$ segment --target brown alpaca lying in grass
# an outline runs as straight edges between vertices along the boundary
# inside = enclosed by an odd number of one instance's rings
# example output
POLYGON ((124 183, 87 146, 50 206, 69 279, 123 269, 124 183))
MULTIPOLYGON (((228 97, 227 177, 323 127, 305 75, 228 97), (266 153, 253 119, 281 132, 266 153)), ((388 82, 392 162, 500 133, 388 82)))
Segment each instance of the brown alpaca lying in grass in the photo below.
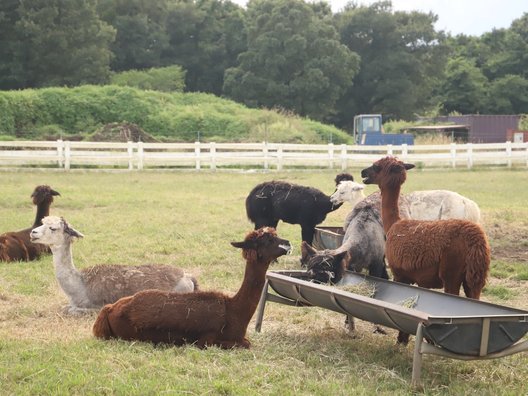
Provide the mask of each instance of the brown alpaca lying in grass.
MULTIPOLYGON (((487 279, 490 263, 490 249, 487 237, 480 225, 471 221, 456 219, 427 221, 419 220, 401 220, 398 204, 401 186, 406 181, 406 170, 414 168, 413 164, 406 164, 393 157, 387 157, 379 160, 370 167, 363 170, 361 174, 365 184, 377 184, 381 190, 382 202, 381 214, 386 237, 385 251, 387 260, 395 281, 410 284, 416 283, 419 287, 432 288, 443 288, 446 293, 459 295, 461 285, 467 297, 478 299, 487 279)), ((408 343, 408 334, 400 333, 398 342, 408 343)))
POLYGON ((271 262, 281 256, 290 252, 291 248, 289 241, 279 238, 273 228, 264 227, 249 233, 243 242, 231 243, 235 247, 241 248, 243 256, 246 260, 246 269, 242 284, 238 292, 233 296, 214 291, 199 291, 194 293, 180 294, 151 290, 140 292, 131 297, 122 298, 114 304, 106 305, 101 311, 93 327, 93 332, 96 337, 106 339, 114 337, 129 340, 135 340, 178 345, 193 344, 201 348, 214 345, 225 349, 236 347, 249 348, 251 342, 245 337, 248 324, 256 309, 264 285, 266 272, 271 262))
POLYGON ((55 196, 60 196, 60 193, 52 189, 47 185, 38 185, 31 195, 33 204, 37 206, 36 216, 32 227, 14 232, 8 232, 0 235, 0 261, 30 261, 39 259, 41 254, 50 252, 49 247, 39 244, 35 244, 30 241, 30 233, 32 229, 41 225, 44 217, 49 215, 50 206, 55 196))

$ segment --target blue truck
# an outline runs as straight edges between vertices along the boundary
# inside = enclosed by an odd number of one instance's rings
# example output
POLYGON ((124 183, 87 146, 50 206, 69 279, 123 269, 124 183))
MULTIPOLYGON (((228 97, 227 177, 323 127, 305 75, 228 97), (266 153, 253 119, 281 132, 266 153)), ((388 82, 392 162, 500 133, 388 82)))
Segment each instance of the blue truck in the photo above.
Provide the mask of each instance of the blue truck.
POLYGON ((354 122, 353 135, 355 143, 359 145, 400 145, 405 144, 410 145, 414 145, 414 138, 412 134, 404 133, 396 134, 383 132, 382 122, 382 118, 381 114, 363 114, 354 116, 354 122))

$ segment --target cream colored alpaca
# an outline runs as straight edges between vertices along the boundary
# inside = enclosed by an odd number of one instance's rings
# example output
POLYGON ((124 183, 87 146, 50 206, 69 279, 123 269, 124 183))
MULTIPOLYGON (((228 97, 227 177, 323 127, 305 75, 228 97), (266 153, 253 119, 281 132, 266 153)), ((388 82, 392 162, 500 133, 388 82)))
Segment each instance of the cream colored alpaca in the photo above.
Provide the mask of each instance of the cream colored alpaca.
POLYGON ((62 218, 54 216, 49 216, 42 219, 43 225, 32 230, 30 235, 32 242, 49 245, 53 255, 56 277, 62 289, 69 299, 69 304, 66 308, 66 313, 75 315, 99 309, 106 304, 114 302, 123 297, 132 295, 139 291, 147 289, 156 289, 182 293, 191 292, 197 289, 197 283, 195 278, 187 274, 181 269, 168 265, 142 265, 138 266, 118 265, 99 265, 79 270, 74 266, 72 255, 72 242, 77 238, 82 238, 83 234, 74 229, 62 218))

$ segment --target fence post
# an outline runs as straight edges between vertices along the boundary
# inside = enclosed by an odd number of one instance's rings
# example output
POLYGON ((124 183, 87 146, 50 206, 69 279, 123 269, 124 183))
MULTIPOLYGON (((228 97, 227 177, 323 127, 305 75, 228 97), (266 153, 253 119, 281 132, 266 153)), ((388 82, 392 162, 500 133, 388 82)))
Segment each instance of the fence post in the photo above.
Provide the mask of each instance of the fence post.
POLYGON ((406 158, 408 155, 408 145, 405 143, 401 145, 402 147, 402 160, 406 160, 406 158))
POLYGON ((143 170, 144 164, 144 151, 143 142, 141 141, 140 140, 137 144, 138 153, 137 154, 138 158, 137 167, 138 170, 143 170))
POLYGON ((467 146, 468 163, 467 164, 468 169, 471 169, 473 166, 473 155, 472 157, 473 152, 472 143, 468 143, 467 146))
POLYGON ((528 168, 528 141, 526 144, 526 165, 528 168))
POLYGON ((507 141, 506 144, 506 148, 507 164, 508 168, 511 168, 512 166, 512 143, 511 141, 507 141))
POLYGON ((456 145, 455 143, 451 143, 450 146, 451 162, 452 168, 456 168, 456 145))
POLYGON ((58 139, 57 142, 57 153, 58 159, 57 164, 58 162, 58 167, 61 168, 63 167, 63 148, 64 146, 63 141, 62 139, 58 139))
POLYGON ((216 144, 215 142, 211 142, 210 145, 210 149, 211 163, 210 167, 212 170, 216 170, 216 144))
POLYGON ((346 170, 347 166, 347 145, 345 144, 341 144, 341 169, 342 171, 346 170))
POLYGON ((201 142, 197 141, 195 143, 195 168, 196 170, 200 170, 201 169, 200 156, 200 143, 201 142))
POLYGON ((283 149, 282 145, 279 145, 277 149, 277 170, 280 171, 283 169, 283 149))
POLYGON ((329 163, 329 169, 333 169, 334 151, 334 144, 332 143, 328 143, 328 147, 329 163))
POLYGON ((268 150, 268 146, 266 141, 264 141, 263 143, 262 141, 263 147, 262 152, 263 150, 264 164, 264 169, 267 170, 269 169, 269 163, 268 150))
POLYGON ((66 170, 70 170, 71 156, 71 150, 70 146, 71 142, 70 141, 66 141, 65 144, 65 158, 64 167, 66 170))
POLYGON ((133 142, 131 141, 127 141, 127 145, 128 163, 128 168, 129 170, 133 170, 133 142))
POLYGON ((392 144, 388 144, 387 147, 387 154, 388 156, 392 156, 393 154, 393 148, 392 144))

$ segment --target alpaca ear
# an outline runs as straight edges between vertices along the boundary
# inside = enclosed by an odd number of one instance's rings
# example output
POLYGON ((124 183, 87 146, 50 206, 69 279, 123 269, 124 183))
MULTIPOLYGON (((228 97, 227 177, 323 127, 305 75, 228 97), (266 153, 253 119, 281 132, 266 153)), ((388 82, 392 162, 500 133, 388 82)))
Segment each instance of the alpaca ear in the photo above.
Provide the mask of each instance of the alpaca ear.
POLYGON ((406 170, 409 170, 415 167, 415 165, 413 164, 408 163, 404 163, 404 166, 406 170))
POLYGON ((64 232, 69 235, 73 237, 79 238, 83 238, 84 236, 83 234, 76 230, 67 223, 65 219, 61 217, 64 227, 64 232))
POLYGON ((60 196, 60 193, 54 190, 50 190, 52 196, 60 196))
POLYGON ((255 245, 254 241, 248 240, 250 241, 235 242, 231 242, 231 245, 234 247, 244 249, 255 249, 256 247, 256 243, 255 245))
POLYGON ((66 224, 66 226, 64 230, 65 233, 73 237, 79 238, 83 238, 84 236, 83 234, 66 224))
POLYGON ((315 255, 317 251, 310 245, 305 241, 302 241, 301 248, 301 262, 307 262, 309 258, 315 255))

